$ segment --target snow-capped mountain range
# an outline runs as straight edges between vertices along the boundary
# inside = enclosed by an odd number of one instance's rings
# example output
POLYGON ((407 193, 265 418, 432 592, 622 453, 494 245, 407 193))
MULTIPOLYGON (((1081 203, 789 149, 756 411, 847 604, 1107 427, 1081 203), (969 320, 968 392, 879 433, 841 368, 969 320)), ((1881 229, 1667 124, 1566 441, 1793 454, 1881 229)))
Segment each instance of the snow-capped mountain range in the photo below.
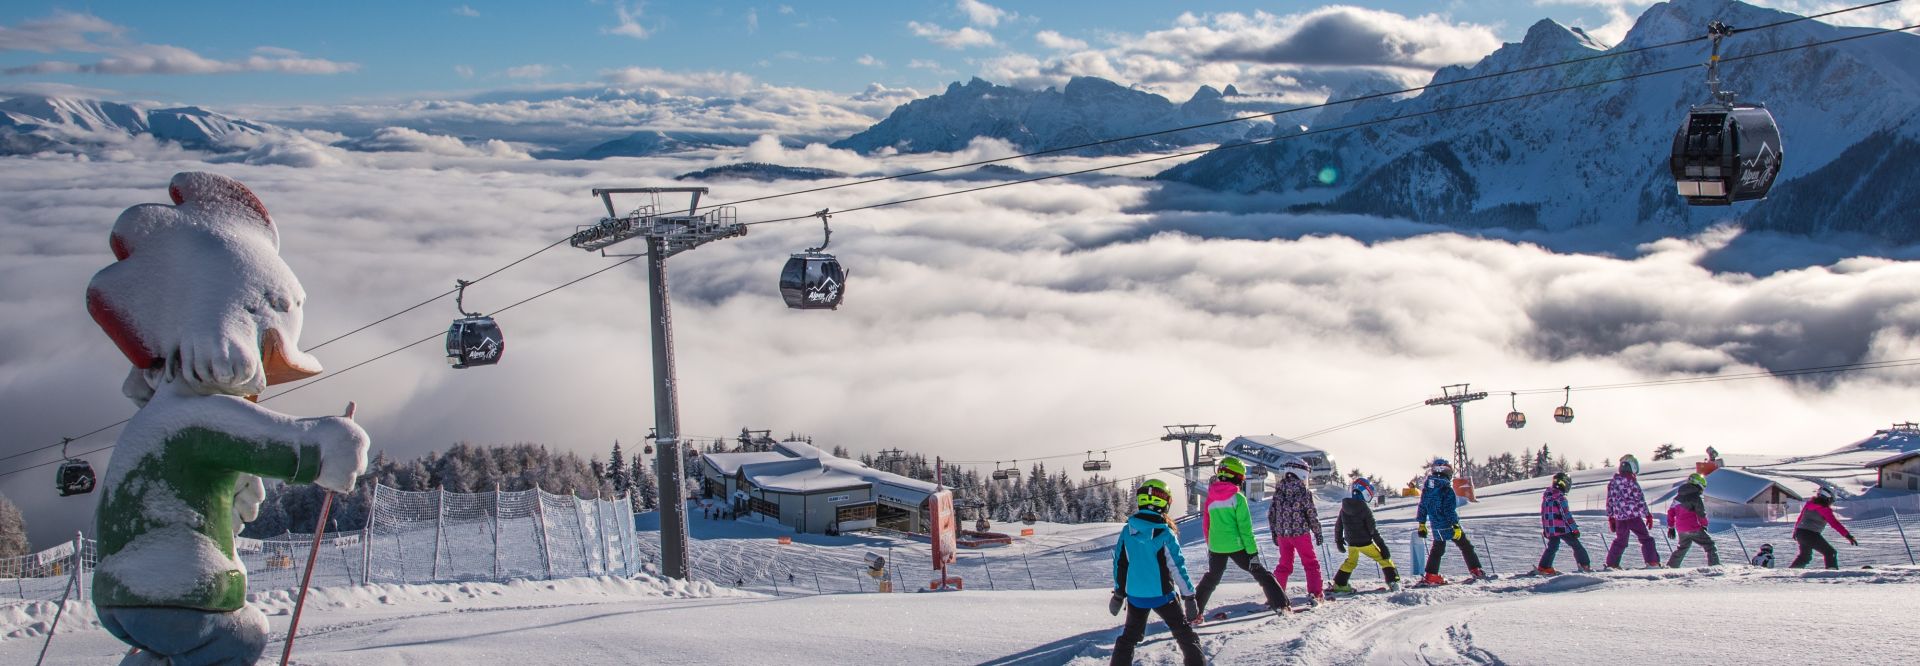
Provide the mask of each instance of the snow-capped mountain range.
POLYGON ((42 152, 82 152, 88 148, 117 143, 139 135, 172 142, 189 149, 222 152, 251 148, 254 139, 273 129, 268 125, 229 117, 197 107, 147 108, 141 106, 75 98, 23 95, 0 101, 0 155, 42 152))
MULTIPOLYGON (((1768 200, 1726 208, 1690 208, 1675 194, 1667 165, 1672 138, 1690 104, 1706 101, 1705 68, 1498 104, 1245 147, 1223 149, 1164 172, 1160 178, 1218 190, 1271 194, 1293 210, 1319 210, 1396 217, 1461 227, 1562 228, 1589 226, 1694 229, 1737 215, 1744 227, 1801 233, 1856 232, 1899 243, 1920 241, 1920 225, 1912 224, 1920 193, 1904 185, 1920 176, 1920 120, 1920 37, 1898 33, 1730 63, 1722 67, 1723 79, 1743 99, 1765 103, 1781 126, 1786 150, 1783 171, 1768 200)), ((1405 99, 1384 99, 1333 109, 1314 120, 1315 127, 1328 128, 1446 108, 1706 61, 1709 46, 1701 42, 1433 89, 1405 99)), ((1794 15, 1729 0, 1678 0, 1651 6, 1614 50, 1630 50, 1701 35, 1717 19, 1739 29, 1791 19, 1794 15)), ((1541 20, 1520 43, 1506 45, 1473 66, 1441 68, 1433 78, 1435 84, 1595 55, 1609 50, 1579 31, 1541 20)), ((1728 56, 1774 50, 1874 31, 1806 21, 1732 36, 1722 47, 1728 56)))
MULTIPOLYGON (((1035 91, 996 85, 976 77, 966 84, 952 83, 943 93, 901 104, 882 122, 845 139, 832 143, 831 147, 870 153, 890 148, 907 153, 960 151, 977 137, 1001 139, 1024 151, 1079 144, 1228 119, 1236 115, 1230 99, 1241 95, 1232 85, 1222 91, 1203 85, 1186 103, 1175 103, 1162 96, 1093 77, 1074 77, 1062 88, 1035 91)), ((1268 135, 1270 122, 1235 123, 1115 143, 1082 150, 1077 154, 1123 154, 1229 141, 1268 135)))

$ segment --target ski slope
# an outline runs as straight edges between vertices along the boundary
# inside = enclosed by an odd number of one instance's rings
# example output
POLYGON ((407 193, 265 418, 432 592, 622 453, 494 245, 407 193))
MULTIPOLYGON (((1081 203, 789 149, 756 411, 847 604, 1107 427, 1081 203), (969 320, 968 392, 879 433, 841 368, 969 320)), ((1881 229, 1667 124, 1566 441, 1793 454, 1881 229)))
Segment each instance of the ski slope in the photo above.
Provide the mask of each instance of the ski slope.
MULTIPOLYGON (((1105 590, 967 592, 774 597, 697 585, 671 585, 644 577, 634 582, 607 578, 503 585, 471 583, 319 590, 304 618, 295 663, 319 665, 487 663, 822 664, 1103 664, 1110 653, 1119 622, 1105 613, 1105 590)), ((1620 663, 1911 663, 1920 658, 1920 620, 1909 608, 1920 589, 1920 568, 1805 572, 1731 567, 1512 579, 1353 597, 1280 620, 1263 613, 1202 626, 1203 646, 1213 664, 1335 664, 1570 663, 1568 659, 1620 663)), ((111 637, 85 621, 62 625, 47 664, 109 664, 122 649, 111 637)), ((44 625, 0 624, 0 663, 31 663, 40 645, 44 625)), ((1177 650, 1157 623, 1137 655, 1142 664, 1179 663, 1177 650)), ((1217 607, 1251 604, 1259 590, 1245 582, 1222 586, 1217 607)), ((288 599, 271 595, 261 600, 277 631, 285 631, 288 599)))

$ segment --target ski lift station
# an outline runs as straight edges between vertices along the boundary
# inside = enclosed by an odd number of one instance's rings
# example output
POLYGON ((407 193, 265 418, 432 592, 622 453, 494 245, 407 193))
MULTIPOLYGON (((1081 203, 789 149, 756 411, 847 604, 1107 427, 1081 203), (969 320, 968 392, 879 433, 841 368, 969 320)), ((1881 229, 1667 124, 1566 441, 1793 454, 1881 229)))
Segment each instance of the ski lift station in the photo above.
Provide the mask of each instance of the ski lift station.
POLYGON ((1300 458, 1311 468, 1308 486, 1317 488, 1332 484, 1344 484, 1334 460, 1327 452, 1299 442, 1275 435, 1244 435, 1232 439, 1224 448, 1224 453, 1272 470, 1277 470, 1288 456, 1300 458))
POLYGON ((939 489, 934 483, 876 470, 853 460, 836 457, 804 441, 792 440, 775 443, 770 452, 702 453, 697 468, 704 496, 724 500, 743 514, 750 512, 771 518, 802 533, 840 532, 878 528, 914 533, 928 533, 931 522, 926 500, 939 489))

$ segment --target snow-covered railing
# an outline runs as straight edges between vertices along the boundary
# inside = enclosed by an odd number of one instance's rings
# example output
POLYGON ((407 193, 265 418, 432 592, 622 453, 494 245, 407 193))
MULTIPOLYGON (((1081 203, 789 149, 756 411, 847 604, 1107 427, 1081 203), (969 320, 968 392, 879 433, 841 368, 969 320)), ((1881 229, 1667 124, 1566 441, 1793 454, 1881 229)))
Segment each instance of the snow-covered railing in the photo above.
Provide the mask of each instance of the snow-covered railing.
POLYGON ((74 538, 38 552, 19 556, 0 558, 0 604, 23 601, 57 601, 75 577, 73 569, 79 568, 79 578, 83 584, 90 585, 97 551, 97 542, 77 534, 74 538))

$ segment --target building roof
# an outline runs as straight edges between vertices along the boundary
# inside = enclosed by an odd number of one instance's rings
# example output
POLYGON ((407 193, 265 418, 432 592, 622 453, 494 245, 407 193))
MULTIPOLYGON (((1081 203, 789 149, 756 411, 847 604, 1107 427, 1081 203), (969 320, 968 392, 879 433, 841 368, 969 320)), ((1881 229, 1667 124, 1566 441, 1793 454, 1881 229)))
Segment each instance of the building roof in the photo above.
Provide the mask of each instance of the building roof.
POLYGON ((1920 450, 1902 452, 1864 464, 1865 468, 1878 468, 1899 463, 1912 458, 1920 457, 1920 450))
POLYGON ((1704 495, 1711 498, 1731 503, 1744 504, 1750 503, 1770 488, 1777 488, 1786 495, 1797 500, 1803 499, 1800 495, 1789 488, 1769 478, 1741 470, 1722 467, 1706 477, 1707 483, 1704 495))
POLYGON ((777 442, 771 452, 720 454, 702 454, 712 466, 730 475, 741 473, 752 486, 768 491, 801 494, 872 486, 877 496, 890 502, 916 506, 940 489, 935 484, 870 468, 856 461, 836 457, 802 441, 777 442))

